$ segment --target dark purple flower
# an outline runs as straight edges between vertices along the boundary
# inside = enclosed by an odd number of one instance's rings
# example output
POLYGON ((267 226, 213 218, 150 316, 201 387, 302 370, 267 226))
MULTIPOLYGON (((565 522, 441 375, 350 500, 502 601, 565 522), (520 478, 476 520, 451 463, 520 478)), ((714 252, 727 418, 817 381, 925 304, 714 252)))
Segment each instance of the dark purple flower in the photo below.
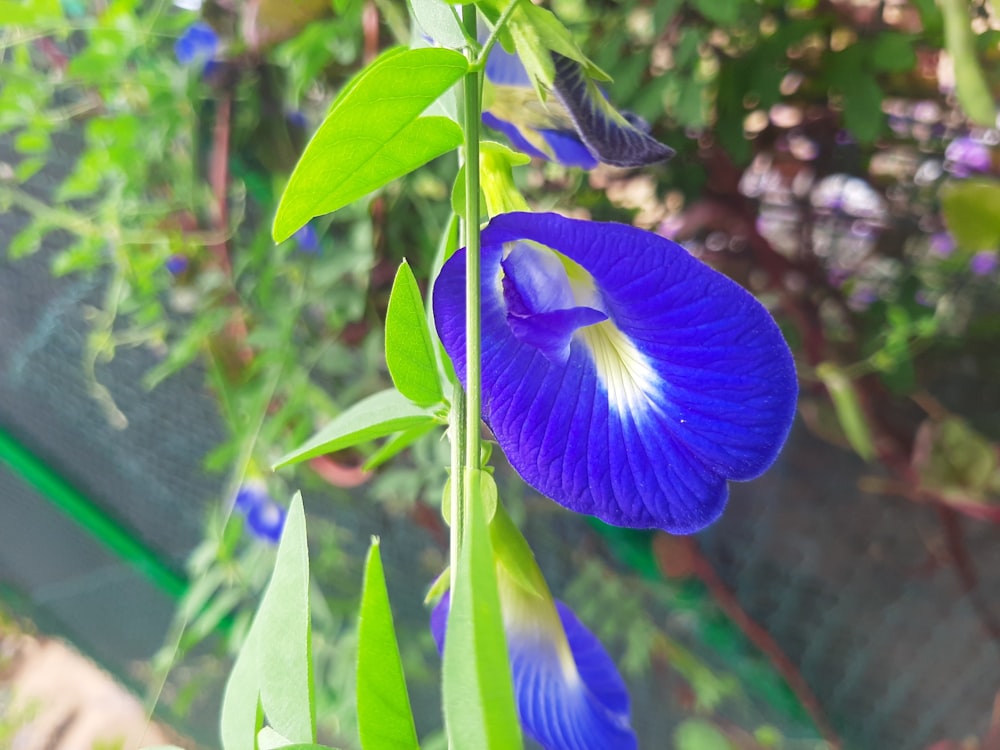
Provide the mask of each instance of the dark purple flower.
POLYGON ((258 481, 251 481, 240 487, 234 502, 234 508, 245 516, 247 527, 254 536, 270 544, 276 544, 280 539, 286 515, 286 510, 273 500, 262 483, 258 481))
POLYGON ((598 87, 587 76, 582 66, 575 61, 557 54, 552 55, 555 66, 554 95, 544 104, 538 99, 528 74, 518 57, 495 44, 488 57, 484 74, 492 89, 489 107, 483 112, 483 123, 504 133, 515 147, 529 155, 554 161, 567 166, 593 169, 599 162, 626 167, 647 165, 670 158, 675 151, 649 136, 649 125, 636 115, 616 111, 598 87))
POLYGON ((946 168, 958 177, 965 178, 975 174, 981 174, 990 173, 992 166, 992 152, 989 146, 968 136, 964 136, 954 139, 945 150, 946 168))
POLYGON ((169 273, 175 276, 179 276, 185 272, 189 266, 189 260, 187 256, 179 254, 174 254, 167 258, 164 264, 169 273))
POLYGON ((219 38, 213 28, 204 22, 199 21, 193 24, 179 37, 174 46, 175 55, 179 63, 186 66, 205 66, 214 60, 219 50, 219 38))
POLYGON ((987 276, 993 274, 997 269, 999 264, 997 253, 993 251, 985 250, 974 253, 969 262, 969 267, 973 274, 980 276, 987 276))
POLYGON ((293 234, 293 237, 300 251, 312 254, 317 253, 320 248, 319 236, 313 223, 309 222, 293 234))
MULTIPOLYGON (((496 216, 482 233, 482 346, 483 416, 514 468, 538 491, 574 511, 594 515, 614 525, 692 534, 720 516, 728 496, 727 480, 746 481, 759 475, 773 463, 790 429, 796 406, 797 382, 791 353, 773 319, 752 295, 669 240, 629 226, 569 219, 555 214, 510 213, 496 216)), ((461 380, 466 373, 464 298, 466 251, 460 250, 445 265, 434 287, 434 316, 439 334, 461 380)))

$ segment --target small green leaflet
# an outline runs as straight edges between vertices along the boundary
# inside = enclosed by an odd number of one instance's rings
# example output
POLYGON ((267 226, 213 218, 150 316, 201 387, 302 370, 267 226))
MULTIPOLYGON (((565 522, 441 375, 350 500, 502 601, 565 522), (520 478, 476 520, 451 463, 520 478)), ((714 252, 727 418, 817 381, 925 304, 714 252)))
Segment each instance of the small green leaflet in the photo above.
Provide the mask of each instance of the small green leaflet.
POLYGON ((433 420, 428 420, 399 433, 390 438, 372 454, 362 466, 362 471, 371 471, 397 455, 438 426, 437 422, 433 420))
POLYGON ((398 432, 407 430, 435 419, 433 412, 415 405, 394 389, 388 389, 368 397, 357 403, 336 417, 317 434, 301 446, 281 458, 272 468, 276 469, 317 456, 336 451, 398 432))
POLYGON ((458 52, 437 47, 402 51, 395 49, 384 53, 347 85, 306 148, 283 193, 271 231, 276 242, 284 241, 313 217, 335 211, 344 206, 458 146, 462 139, 461 128, 449 119, 438 116, 420 116, 428 106, 459 80, 468 68, 466 58, 458 52))
POLYGON ((420 750, 407 691, 380 554, 379 540, 373 537, 367 557, 359 621, 357 679, 357 710, 360 738, 363 750, 420 750))
POLYGON ((442 403, 443 395, 438 374, 438 369, 421 294, 415 278, 408 264, 404 259, 397 272, 390 295, 385 324, 385 348, 387 365, 394 384, 400 393, 418 405, 426 406, 442 403))
POLYGON ((849 377, 832 362, 824 362, 817 366, 816 373, 829 392, 840 424, 848 441, 857 454, 866 461, 870 461, 876 454, 871 434, 864 414, 861 408, 854 385, 849 377))
POLYGON ((450 746, 483 750, 515 750, 522 747, 521 735, 513 698, 513 690, 497 586, 495 564, 481 496, 481 470, 468 473, 468 510, 463 531, 463 542, 457 565, 456 587, 452 594, 443 661, 443 690, 446 730, 450 746))
POLYGON ((315 701, 313 689, 309 608, 309 572, 305 520, 301 496, 298 492, 291 502, 276 557, 275 568, 229 678, 225 691, 221 715, 221 737, 224 750, 245 750, 253 748, 264 717, 273 730, 293 743, 308 745, 315 742, 315 701))

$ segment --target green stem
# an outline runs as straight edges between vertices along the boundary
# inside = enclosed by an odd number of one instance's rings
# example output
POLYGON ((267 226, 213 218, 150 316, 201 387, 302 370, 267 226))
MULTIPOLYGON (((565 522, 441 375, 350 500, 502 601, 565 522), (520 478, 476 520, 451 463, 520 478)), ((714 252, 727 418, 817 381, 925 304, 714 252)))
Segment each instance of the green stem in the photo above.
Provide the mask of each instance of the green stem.
MULTIPOLYGON (((480 72, 475 66, 478 50, 470 47, 467 52, 471 68, 464 78, 463 101, 465 172, 465 218, 466 274, 466 391, 464 485, 466 502, 476 502, 479 493, 478 472, 481 466, 481 444, 480 431, 481 409, 481 322, 480 299, 480 222, 479 137, 481 117, 480 86, 480 72)), ((476 5, 463 5, 462 16, 466 32, 475 39, 477 24, 476 5)))
POLYGON ((515 10, 520 0, 512 0, 504 10, 486 41, 483 45, 476 60, 476 68, 482 68, 483 67, 491 49, 496 42, 499 34, 506 25, 515 10))

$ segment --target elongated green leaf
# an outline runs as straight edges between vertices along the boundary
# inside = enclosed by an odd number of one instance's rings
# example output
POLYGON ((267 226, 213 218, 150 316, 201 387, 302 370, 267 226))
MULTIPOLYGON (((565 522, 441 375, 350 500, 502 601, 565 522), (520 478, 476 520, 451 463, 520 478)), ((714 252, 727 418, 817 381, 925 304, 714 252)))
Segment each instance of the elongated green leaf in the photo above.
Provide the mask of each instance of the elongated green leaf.
POLYGON ((848 441, 857 454, 868 462, 876 454, 870 431, 859 402, 853 382, 834 363, 826 362, 817 366, 816 372, 828 390, 841 426, 848 441))
MULTIPOLYGON (((443 659, 443 689, 446 730, 450 746, 483 750, 515 750, 522 747, 520 729, 514 704, 510 665, 508 659, 497 585, 495 565, 480 492, 475 491, 469 500, 454 590, 452 594, 443 659)), ((479 488, 481 479, 477 476, 469 476, 469 488, 479 488)))
POLYGON ((274 465, 275 469, 327 453, 339 450, 414 427, 433 418, 433 413, 417 406, 393 389, 387 389, 364 399, 337 416, 316 435, 301 446, 283 457, 274 465))
POLYGON ((259 710, 259 676, 257 654, 257 631, 255 619, 240 650, 231 672, 225 688, 220 719, 220 733, 223 750, 252 750, 255 746, 255 738, 262 724, 262 716, 259 710))
POLYGON ((438 421, 428 417, 426 421, 400 433, 387 440, 381 447, 372 454, 362 467, 363 471, 371 471, 397 455, 439 425, 438 421))
POLYGON ((937 0, 943 15, 945 34, 945 47, 953 61, 957 98, 967 116, 975 123, 987 127, 995 125, 997 113, 996 107, 985 75, 976 54, 976 43, 971 27, 970 6, 967 0, 937 0))
POLYGON ((423 300, 415 278, 406 260, 400 266, 394 281, 388 305, 385 328, 385 348, 387 365, 393 381, 400 393, 419 405, 429 406, 440 403, 443 399, 432 341, 427 322, 423 300))
POLYGON ((277 553, 274 571, 259 608, 255 626, 258 630, 257 642, 258 668, 262 704, 268 723, 274 730, 292 742, 315 743, 315 703, 313 686, 309 605, 309 566, 305 519, 301 495, 297 492, 289 508, 277 553))
POLYGON ((360 610, 357 675, 357 711, 361 742, 363 750, 420 750, 407 691, 380 554, 380 546, 377 538, 373 538, 367 557, 360 610))
POLYGON ((291 177, 279 204, 272 232, 276 242, 281 242, 315 216, 334 211, 458 146, 463 136, 457 124, 443 117, 420 117, 421 113, 465 73, 468 63, 463 55, 448 49, 425 48, 385 54, 360 73, 333 105, 329 113, 307 146, 291 177))

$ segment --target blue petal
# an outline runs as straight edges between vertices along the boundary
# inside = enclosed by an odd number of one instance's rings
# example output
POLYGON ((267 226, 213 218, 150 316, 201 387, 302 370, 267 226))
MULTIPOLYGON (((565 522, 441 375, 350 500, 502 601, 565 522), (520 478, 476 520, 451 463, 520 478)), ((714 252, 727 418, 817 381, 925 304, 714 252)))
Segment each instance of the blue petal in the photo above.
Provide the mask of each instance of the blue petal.
MULTIPOLYGON (((558 642, 547 637, 544 629, 532 627, 532 623, 517 623, 507 629, 508 646, 516 704, 523 730, 546 750, 631 750, 637 747, 637 741, 630 725, 630 700, 624 683, 614 663, 600 642, 562 601, 555 604, 567 640, 574 665, 568 668, 560 658, 558 642)), ((447 593, 431 613, 431 627, 439 652, 443 650, 449 598, 447 593)))
MULTIPOLYGON (((637 528, 661 528, 674 533, 691 533, 713 522, 723 510, 727 497, 727 480, 747 480, 758 476, 774 461, 790 428, 796 404, 797 384, 791 354, 771 316, 750 294, 667 239, 632 227, 568 219, 554 214, 511 213, 496 217, 482 233, 483 357, 483 416, 512 465, 536 490, 575 511, 595 515, 608 523, 637 528), (558 251, 589 272, 609 321, 575 332, 566 362, 554 362, 513 334, 500 280, 505 244, 528 240, 558 251)), ((461 379, 465 373, 463 295, 466 253, 460 250, 444 266, 434 288, 434 310, 438 331, 461 379)))
POLYGON ((496 116, 485 110, 482 114, 482 120, 485 125, 506 135, 516 149, 530 156, 543 159, 550 159, 547 155, 530 143, 517 126, 496 116))
POLYGON ((552 150, 556 162, 569 167, 576 167, 587 170, 593 169, 600 163, 594 156, 576 133, 571 133, 564 131, 543 129, 538 131, 552 150))
POLYGON ((512 86, 532 88, 531 80, 526 70, 517 55, 506 52, 498 42, 491 49, 486 61, 485 70, 486 78, 492 83, 496 85, 512 86))
POLYGON ((175 43, 174 47, 176 59, 183 65, 189 65, 206 62, 215 57, 218 50, 219 42, 218 36, 212 27, 203 22, 196 22, 187 29, 175 43))
POLYGON ((267 500, 251 508, 247 514, 247 526, 253 535, 265 542, 276 545, 280 539, 286 515, 286 510, 269 498, 267 500))
POLYGON ((553 52, 555 67, 554 90, 568 111, 583 142, 600 161, 612 165, 626 167, 641 166, 665 160, 674 155, 674 150, 657 141, 648 134, 648 125, 635 115, 624 116, 617 113, 589 78, 580 63, 553 52))

